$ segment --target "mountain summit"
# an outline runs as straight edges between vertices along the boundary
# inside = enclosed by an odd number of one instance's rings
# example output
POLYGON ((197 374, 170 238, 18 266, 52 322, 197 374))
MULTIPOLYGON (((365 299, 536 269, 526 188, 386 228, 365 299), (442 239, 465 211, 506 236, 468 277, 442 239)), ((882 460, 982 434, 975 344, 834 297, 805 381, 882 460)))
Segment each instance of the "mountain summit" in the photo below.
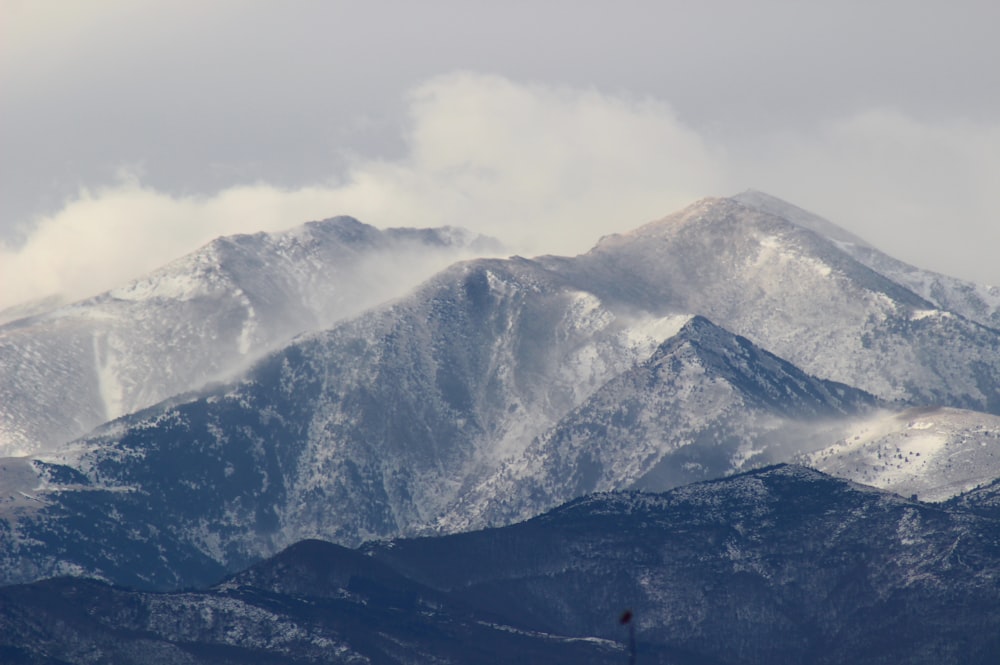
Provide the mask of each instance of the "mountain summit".
MULTIPOLYGON (((948 310, 856 258, 832 230, 812 222, 810 227, 731 199, 706 199, 660 221, 603 240, 583 256, 468 260, 450 265, 407 293, 314 332, 281 343, 230 380, 130 413, 51 453, 8 462, 0 478, 0 572, 8 582, 79 570, 125 584, 161 589, 193 583, 248 565, 304 538, 322 538, 350 547, 372 539, 463 530, 523 519, 592 490, 657 490, 823 452, 862 433, 866 423, 889 421, 901 410, 933 406, 1000 414, 1000 331, 948 310)), ((260 320, 248 329, 246 316, 224 337, 228 345, 267 326, 281 300, 251 295, 279 280, 252 267, 241 291, 260 320)), ((198 303, 181 279, 132 288, 135 294, 164 293, 172 303, 198 303)), ((953 438, 992 451, 995 441, 970 418, 954 430, 953 438)), ((952 496, 974 479, 949 472, 946 482, 907 480, 952 496)), ((250 237, 236 242, 283 256, 301 256, 273 239, 250 237)), ((364 246, 372 233, 352 220, 328 229, 364 246)), ((211 265, 257 266, 252 254, 219 247, 227 259, 211 265)), ((298 261, 286 260, 291 285, 310 284, 298 261)), ((940 463, 910 466, 924 474, 947 467, 940 463)), ((202 325, 179 315, 176 325, 202 325)), ((993 469, 988 453, 974 457, 993 469)), ((827 453, 829 469, 843 468, 827 453)))
POLYGON ((228 379, 267 351, 288 342, 295 334, 324 329, 406 290, 455 260, 498 251, 497 242, 460 229, 377 229, 348 217, 339 217, 279 232, 218 238, 197 251, 128 284, 95 297, 0 326, 0 455, 21 455, 56 449, 100 424, 218 380, 228 379))

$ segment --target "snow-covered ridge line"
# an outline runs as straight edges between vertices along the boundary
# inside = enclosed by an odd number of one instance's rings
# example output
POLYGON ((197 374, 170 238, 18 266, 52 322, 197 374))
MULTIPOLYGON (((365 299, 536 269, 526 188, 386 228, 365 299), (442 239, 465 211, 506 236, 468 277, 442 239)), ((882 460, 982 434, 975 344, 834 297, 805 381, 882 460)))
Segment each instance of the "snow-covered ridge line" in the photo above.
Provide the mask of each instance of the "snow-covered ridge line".
POLYGON ((0 455, 21 455, 57 448, 102 423, 217 380, 228 379, 264 353, 283 344, 301 332, 325 328, 407 290, 451 262, 497 251, 499 243, 460 229, 376 229, 349 217, 308 223, 284 232, 224 237, 133 282, 94 297, 0 326, 0 455))
MULTIPOLYGON (((504 524, 592 490, 641 489, 655 491, 813 453, 838 443, 876 408, 936 405, 1000 413, 1000 332, 943 309, 864 264, 823 234, 730 199, 710 199, 627 234, 604 240, 582 256, 468 260, 439 271, 407 294, 281 345, 233 381, 127 416, 78 443, 90 450, 73 466, 99 489, 78 495, 72 509, 23 526, 38 543, 72 537, 103 566, 108 547, 64 516, 83 512, 127 550, 149 541, 184 553, 129 571, 163 580, 236 567, 303 538, 321 537, 352 545, 364 540, 504 524), (129 520, 106 524, 109 504, 129 520), (142 492, 110 492, 114 487, 142 487, 142 492), (134 524, 155 524, 155 532, 134 528, 134 524)), ((220 243, 226 269, 246 268, 220 338, 238 357, 240 340, 267 330, 286 301, 275 297, 302 284, 293 268, 261 279, 258 236, 220 243)), ((217 312, 219 301, 194 297, 174 320, 193 327, 217 312)), ((35 559, 56 566, 63 551, 54 545, 35 559)), ((375 260, 372 280, 396 274, 375 260)), ((143 386, 121 380, 123 396, 143 386)), ((94 338, 82 334, 80 343, 92 350, 94 338)), ((312 300, 297 310, 307 321, 312 300)), ((355 243, 344 254, 358 256, 355 243)))
POLYGON ((972 320, 991 327, 1000 329, 1000 285, 983 285, 915 267, 893 258, 875 248, 862 239, 848 232, 825 219, 761 192, 750 190, 730 198, 751 208, 772 214, 814 231, 832 240, 845 252, 868 267, 910 290, 945 310, 950 310, 972 320))

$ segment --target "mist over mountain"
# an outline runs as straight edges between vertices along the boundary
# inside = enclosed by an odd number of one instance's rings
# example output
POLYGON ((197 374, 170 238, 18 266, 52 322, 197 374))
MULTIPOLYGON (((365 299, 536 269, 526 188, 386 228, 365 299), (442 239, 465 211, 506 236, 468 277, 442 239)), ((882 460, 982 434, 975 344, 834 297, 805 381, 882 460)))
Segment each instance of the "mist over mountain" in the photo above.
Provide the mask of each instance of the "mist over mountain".
MULTIPOLYGON (((163 361, 158 371, 169 374, 176 355, 207 371, 212 335, 229 351, 231 379, 200 387, 189 367, 181 390, 143 408, 117 405, 122 416, 44 453, 47 442, 27 441, 33 455, 0 459, 0 580, 7 584, 69 574, 147 590, 205 586, 308 538, 354 547, 373 540, 448 534, 520 522, 595 491, 659 492, 792 459, 855 481, 950 504, 935 507, 834 481, 798 468, 737 477, 722 496, 661 522, 683 524, 708 506, 725 505, 714 523, 764 529, 755 544, 785 544, 739 569, 761 575, 685 595, 678 606, 655 605, 664 631, 689 637, 660 645, 671 657, 697 653, 694 662, 846 662, 880 643, 862 617, 896 630, 910 622, 940 636, 948 632, 916 606, 942 607, 958 592, 945 572, 926 577, 921 566, 950 561, 943 540, 921 555, 871 536, 887 559, 870 569, 823 554, 840 579, 813 568, 784 578, 784 566, 817 566, 791 551, 800 538, 820 539, 853 554, 866 548, 860 525, 849 542, 830 540, 832 530, 872 508, 831 506, 828 519, 809 514, 808 532, 778 533, 769 511, 847 489, 894 511, 891 521, 867 528, 901 534, 904 513, 919 521, 919 543, 941 528, 955 544, 962 520, 993 519, 990 481, 1000 477, 1000 330, 992 326, 991 293, 893 262, 830 223, 759 193, 707 200, 630 232, 601 239, 590 252, 576 257, 482 258, 453 263, 404 293, 394 262, 415 247, 445 247, 435 261, 480 241, 442 231, 377 232, 353 220, 335 220, 280 235, 217 240, 214 249, 90 302, 7 324, 0 331, 54 330, 58 321, 114 320, 106 312, 133 302, 174 325, 159 338, 120 345, 163 361), (743 513, 759 482, 796 485, 758 513, 743 513), (713 652, 713 636, 728 622, 747 630, 739 645, 713 652), (719 608, 730 587, 754 596, 745 612, 719 608), (721 618, 704 634, 682 622, 717 610, 721 618), (836 595, 843 587, 870 594, 878 608, 836 595), (829 620, 853 636, 841 647, 822 625, 829 620), (365 302, 379 280, 388 280, 389 301, 365 302), (334 234, 311 250, 290 250, 321 231, 334 234), (781 634, 800 635, 772 651, 765 643, 781 634), (920 580, 900 606, 887 601, 920 580), (368 247, 391 244, 372 261, 368 247), (823 609, 803 609, 809 597, 823 609)), ((525 633, 616 640, 586 616, 547 623, 557 607, 541 604, 525 633)), ((85 326, 82 336, 45 337, 55 346, 74 338, 79 358, 105 362, 114 346, 85 326)), ((991 522, 970 536, 983 547, 970 557, 989 571, 997 564, 991 522)), ((561 577, 545 593, 558 604, 593 584, 589 579, 561 577)), ((929 643, 916 630, 911 655, 949 654, 945 637, 929 643)), ((119 372, 97 391, 106 416, 125 374, 119 372)), ((30 368, 59 354, 36 352, 17 351, 30 368)), ((4 376, 10 395, 29 403, 32 394, 4 376)), ((535 540, 540 556, 558 561, 556 544, 535 540)), ((53 368, 51 395, 69 394, 53 368)), ((448 616, 473 629, 464 608, 448 616)), ((443 589, 429 577, 412 577, 425 588, 443 589)), ((955 625, 961 633, 974 623, 971 613, 955 625)), ((370 557, 392 556, 372 545, 370 557)))
POLYGON ((544 262, 576 283, 585 283, 600 298, 623 300, 650 312, 685 311, 701 314, 718 325, 748 339, 815 376, 846 383, 886 399, 919 404, 939 404, 996 413, 1000 407, 996 384, 1000 355, 997 331, 940 308, 906 287, 859 262, 830 238, 780 217, 747 207, 732 199, 706 199, 678 213, 625 234, 604 238, 591 252, 576 258, 553 258, 544 262))
POLYGON ((0 325, 0 454, 23 455, 56 448, 102 423, 215 381, 229 378, 265 353, 302 332, 322 329, 405 292, 420 281, 459 258, 499 251, 497 242, 460 229, 376 229, 346 216, 308 224, 280 233, 220 237, 199 250, 125 286, 72 305, 46 308, 39 303, 40 313, 0 325))
MULTIPOLYGON (((659 341, 652 333, 669 334, 680 322, 634 318, 624 321, 531 260, 482 260, 458 264, 431 279, 408 297, 325 332, 302 338, 258 364, 240 382, 215 388, 196 399, 165 404, 113 422, 45 462, 79 469, 90 484, 66 495, 55 482, 44 493, 34 492, 30 481, 24 489, 54 503, 13 501, 8 509, 27 511, 2 554, 6 571, 58 570, 62 555, 51 558, 63 537, 61 505, 68 501, 87 505, 71 509, 101 513, 110 501, 115 510, 195 548, 210 559, 236 568, 302 538, 323 536, 347 544, 411 532, 432 522, 475 481, 484 479, 603 383, 649 354, 659 341)), ((72 531, 75 544, 67 556, 92 563, 118 548, 132 549, 132 530, 109 530, 96 539, 84 529, 72 531), (131 544, 111 545, 113 532, 131 544)), ((142 583, 133 573, 164 581, 179 575, 170 557, 153 561, 143 573, 111 564, 101 567, 101 575, 127 575, 128 584, 142 583)))
POLYGON ((833 445, 811 453, 802 451, 795 459, 814 468, 864 484, 873 485, 907 496, 915 495, 926 501, 943 501, 1000 478, 1000 416, 954 409, 929 407, 895 412, 877 412, 846 427, 833 445))
POLYGON ((942 309, 957 313, 969 319, 994 328, 1000 328, 1000 285, 983 285, 921 269, 898 260, 876 249, 863 240, 843 230, 824 219, 781 200, 761 192, 751 190, 731 197, 735 201, 752 208, 778 216, 815 231, 829 238, 858 261, 895 282, 908 288, 942 309))
POLYGON ((530 445, 520 457, 502 466, 495 476, 462 498, 462 503, 451 508, 440 524, 451 530, 486 524, 503 524, 527 518, 579 496, 597 491, 639 488, 664 489, 707 478, 715 478, 787 458, 792 454, 826 444, 846 419, 873 411, 880 404, 875 397, 846 385, 820 380, 697 315, 655 350, 649 358, 609 381, 530 445))

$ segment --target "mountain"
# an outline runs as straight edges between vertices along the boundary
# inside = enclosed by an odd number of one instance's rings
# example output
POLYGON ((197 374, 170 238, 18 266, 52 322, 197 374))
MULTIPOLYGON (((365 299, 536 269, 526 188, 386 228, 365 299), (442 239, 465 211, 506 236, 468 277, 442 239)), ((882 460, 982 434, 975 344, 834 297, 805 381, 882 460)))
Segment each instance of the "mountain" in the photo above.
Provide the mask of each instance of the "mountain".
POLYGON ((120 583, 163 588, 186 576, 202 581, 215 571, 205 559, 234 570, 303 538, 323 537, 354 546, 367 539, 407 534, 432 522, 472 484, 493 475, 501 461, 517 453, 601 385, 645 357, 684 321, 617 316, 593 297, 568 287, 560 278, 526 259, 477 261, 458 264, 431 279, 411 295, 323 333, 303 337, 259 363, 242 380, 120 419, 58 454, 39 457, 35 464, 78 470, 70 487, 50 482, 29 507, 18 502, 8 508, 12 529, 0 535, 0 569, 9 581, 57 574, 67 561, 120 583), (142 549, 146 534, 155 532, 164 549, 185 554, 192 547, 202 558, 159 556, 145 567, 119 562, 114 552, 142 549), (111 511, 128 517, 96 535, 75 514, 101 515, 111 511))
POLYGON ((907 496, 916 495, 926 501, 943 501, 1000 477, 1000 416, 945 408, 921 408, 895 413, 878 413, 848 426, 835 443, 821 450, 796 456, 797 460, 821 471, 907 496))
MULTIPOLYGON (((388 582, 379 575, 351 574, 342 586, 323 575, 346 559, 336 546, 323 543, 300 543, 270 562, 275 568, 293 567, 275 587, 310 581, 315 585, 293 593, 233 580, 215 589, 165 595, 132 592, 90 580, 63 578, 26 586, 0 589, 4 609, 0 611, 0 657, 6 663, 151 663, 192 665, 338 663, 508 663, 526 659, 532 662, 561 663, 610 663, 620 659, 621 646, 604 640, 575 638, 515 630, 447 601, 447 597, 387 571, 388 582)), ((364 559, 361 555, 348 551, 349 558, 364 559)))
MULTIPOLYGON (((479 259, 451 265, 405 295, 320 332, 300 336, 262 358, 235 379, 169 400, 118 419, 52 453, 12 461, 0 470, 0 579, 15 583, 72 571, 151 590, 205 583, 223 571, 235 571, 302 539, 323 538, 351 547, 368 540, 507 523, 595 489, 643 488, 651 491, 824 449, 867 420, 914 406, 940 405, 995 411, 1000 403, 1000 332, 943 309, 856 260, 825 234, 731 200, 708 199, 628 234, 607 238, 582 257, 479 259)), ((922 486, 963 490, 971 479, 926 477, 922 486)))
POLYGON ((541 630, 615 638, 621 629, 608 619, 627 606, 635 613, 639 643, 657 643, 706 657, 706 662, 759 663, 990 662, 997 652, 998 588, 995 582, 1000 553, 996 520, 906 500, 796 466, 778 466, 724 479, 691 485, 659 495, 642 493, 596 495, 573 502, 533 520, 504 529, 370 545, 372 556, 425 585, 452 592, 475 607, 497 609, 541 630), (450 547, 462 550, 460 559, 447 557, 450 547))
POLYGON ((339 663, 508 663, 523 660, 552 663, 608 663, 617 661, 623 649, 616 643, 598 639, 581 639, 512 629, 400 574, 362 554, 320 541, 306 541, 292 546, 272 559, 209 589, 160 594, 136 592, 90 580, 66 578, 0 589, 0 657, 6 663, 152 663, 189 665, 339 663))
POLYGON ((722 329, 698 315, 689 320, 677 334, 661 344, 649 358, 604 384, 587 400, 532 443, 519 458, 502 466, 497 474, 468 494, 442 518, 438 528, 453 531, 485 524, 503 524, 525 519, 573 498, 597 491, 637 488, 662 489, 726 475, 789 458, 792 454, 827 444, 845 420, 874 410, 879 402, 872 396, 842 384, 817 379, 749 342, 722 329))
POLYGON ((981 285, 914 267, 885 254, 861 239, 818 216, 767 194, 751 190, 731 197, 735 201, 754 209, 780 217, 821 234, 833 241, 844 251, 869 268, 916 293, 939 308, 957 313, 971 320, 990 327, 1000 329, 1000 286, 981 285))
POLYGON ((6 307, 0 311, 0 325, 17 320, 41 315, 56 309, 66 304, 66 299, 58 295, 50 296, 24 302, 6 307))
POLYGON ((323 329, 399 294, 454 260, 497 250, 497 243, 460 229, 377 229, 347 217, 339 217, 280 232, 218 238, 199 250, 125 286, 72 305, 41 310, 39 314, 0 325, 0 455, 23 455, 54 449, 103 423, 214 381, 228 378, 256 358, 304 331, 323 329))
POLYGON ((1000 477, 987 484, 981 485, 969 491, 948 500, 944 505, 995 519, 1000 519, 1000 477))
POLYGON ((704 199, 671 216, 621 235, 605 237, 591 252, 576 258, 548 257, 543 263, 600 298, 630 304, 650 313, 693 312, 789 361, 810 374, 854 386, 886 400, 918 405, 932 404, 1000 413, 1000 332, 938 307, 908 288, 866 266, 825 235, 778 216, 751 208, 731 199, 704 199))
POLYGON ((961 508, 927 505, 794 466, 778 466, 656 494, 639 492, 592 494, 519 525, 447 536, 372 543, 357 550, 307 540, 213 586, 164 594, 132 591, 90 580, 68 578, 0 588, 0 654, 10 663, 317 663, 471 663, 538 662, 596 664, 627 662, 627 631, 618 620, 627 608, 634 618, 637 662, 694 665, 925 663, 975 665, 993 663, 1000 646, 1000 548, 996 519, 961 508))

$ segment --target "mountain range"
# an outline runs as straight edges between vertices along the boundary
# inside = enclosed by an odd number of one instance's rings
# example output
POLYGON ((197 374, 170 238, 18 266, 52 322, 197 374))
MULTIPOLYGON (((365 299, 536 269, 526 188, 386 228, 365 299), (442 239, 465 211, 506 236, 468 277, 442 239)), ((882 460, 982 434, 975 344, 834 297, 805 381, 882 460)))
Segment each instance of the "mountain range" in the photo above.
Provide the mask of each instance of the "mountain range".
POLYGON ((81 302, 46 309, 43 301, 32 315, 0 324, 0 455, 26 455, 54 449, 105 422, 214 381, 229 378, 268 351, 287 343, 295 334, 327 327, 404 292, 441 268, 461 258, 500 251, 498 242, 457 228, 377 230, 346 216, 308 224, 280 233, 262 233, 219 238, 199 250, 133 282, 81 302))
MULTIPOLYGON (((75 579, 8 588, 56 599, 84 586, 109 602, 144 608, 164 598, 147 592, 200 587, 189 607, 239 607, 259 618, 264 596, 286 608, 307 601, 256 580, 245 598, 216 580, 317 539, 335 544, 300 546, 341 561, 382 561, 392 584, 430 605, 408 605, 416 625, 374 602, 369 623, 322 633, 345 662, 405 662, 405 652, 462 660, 418 636, 480 635, 484 654, 522 648, 556 662, 609 662, 621 658, 620 628, 568 610, 593 601, 612 613, 612 565, 562 559, 554 538, 598 538, 643 573, 620 584, 658 596, 624 602, 636 612, 640 636, 666 662, 899 662, 862 659, 865 650, 952 661, 936 612, 955 615, 951 599, 967 593, 982 603, 952 626, 976 655, 997 645, 968 634, 996 619, 989 611, 997 545, 994 479, 1000 478, 1000 293, 907 266, 823 219, 756 191, 734 197, 705 200, 627 233, 602 238, 590 252, 576 257, 454 259, 458 254, 496 251, 491 241, 456 229, 378 231, 346 217, 310 224, 283 234, 227 237, 125 288, 0 326, 0 391, 8 457, 0 459, 0 582, 13 585, 68 574, 75 579), (442 580, 393 554, 441 546, 440 563, 456 573, 479 561, 498 577, 477 591, 501 608, 462 594, 489 576, 483 569, 465 581, 442 580), (701 533, 708 550, 690 548, 681 563, 647 555, 641 544, 618 542, 603 514, 615 515, 624 535, 669 546, 663 533, 701 533), (502 565, 535 549, 531 564, 590 570, 588 576, 556 575, 540 600, 502 565), (743 540, 732 546, 698 519, 748 535, 757 553, 736 566, 752 580, 708 565, 689 589, 680 571, 698 570, 697 560, 741 562, 743 540), (594 507, 572 536, 544 526, 583 507, 594 507), (913 624, 913 651, 882 643, 876 627, 897 631, 913 624), (370 651, 375 627, 414 650, 370 651), (793 462, 898 494, 874 491, 782 462, 793 462), (687 589, 676 606, 659 597, 677 587, 687 589), (95 578, 138 591, 109 590, 79 577, 95 578), (401 270, 399 264, 427 252, 423 267, 401 270), (917 556, 891 539, 927 544, 917 556), (526 622, 518 623, 509 593, 517 593, 526 622), (506 533, 532 534, 515 545, 501 544, 506 533), (712 615, 710 631, 683 623, 712 615), (444 608, 445 629, 426 607, 444 608), (726 624, 737 641, 721 647, 726 624), (889 515, 861 526, 856 516, 889 515)), ((162 645, 201 640, 144 624, 143 610, 131 629, 162 645)), ((215 635, 192 658, 241 658, 234 640, 215 635)), ((312 646, 263 648, 273 662, 309 662, 312 646)), ((332 613, 361 611, 340 580, 332 613)))
POLYGON ((320 541, 301 541, 271 558, 205 588, 162 593, 139 592, 76 576, 0 588, 0 654, 10 663, 465 663, 543 662, 592 664, 626 663, 629 659, 628 628, 619 622, 627 610, 634 619, 636 662, 694 665, 885 663, 986 665, 1000 652, 1000 546, 997 518, 977 513, 975 494, 962 505, 931 506, 802 468, 781 465, 661 493, 625 492, 592 494, 518 525, 440 537, 390 540, 351 549, 320 541))

